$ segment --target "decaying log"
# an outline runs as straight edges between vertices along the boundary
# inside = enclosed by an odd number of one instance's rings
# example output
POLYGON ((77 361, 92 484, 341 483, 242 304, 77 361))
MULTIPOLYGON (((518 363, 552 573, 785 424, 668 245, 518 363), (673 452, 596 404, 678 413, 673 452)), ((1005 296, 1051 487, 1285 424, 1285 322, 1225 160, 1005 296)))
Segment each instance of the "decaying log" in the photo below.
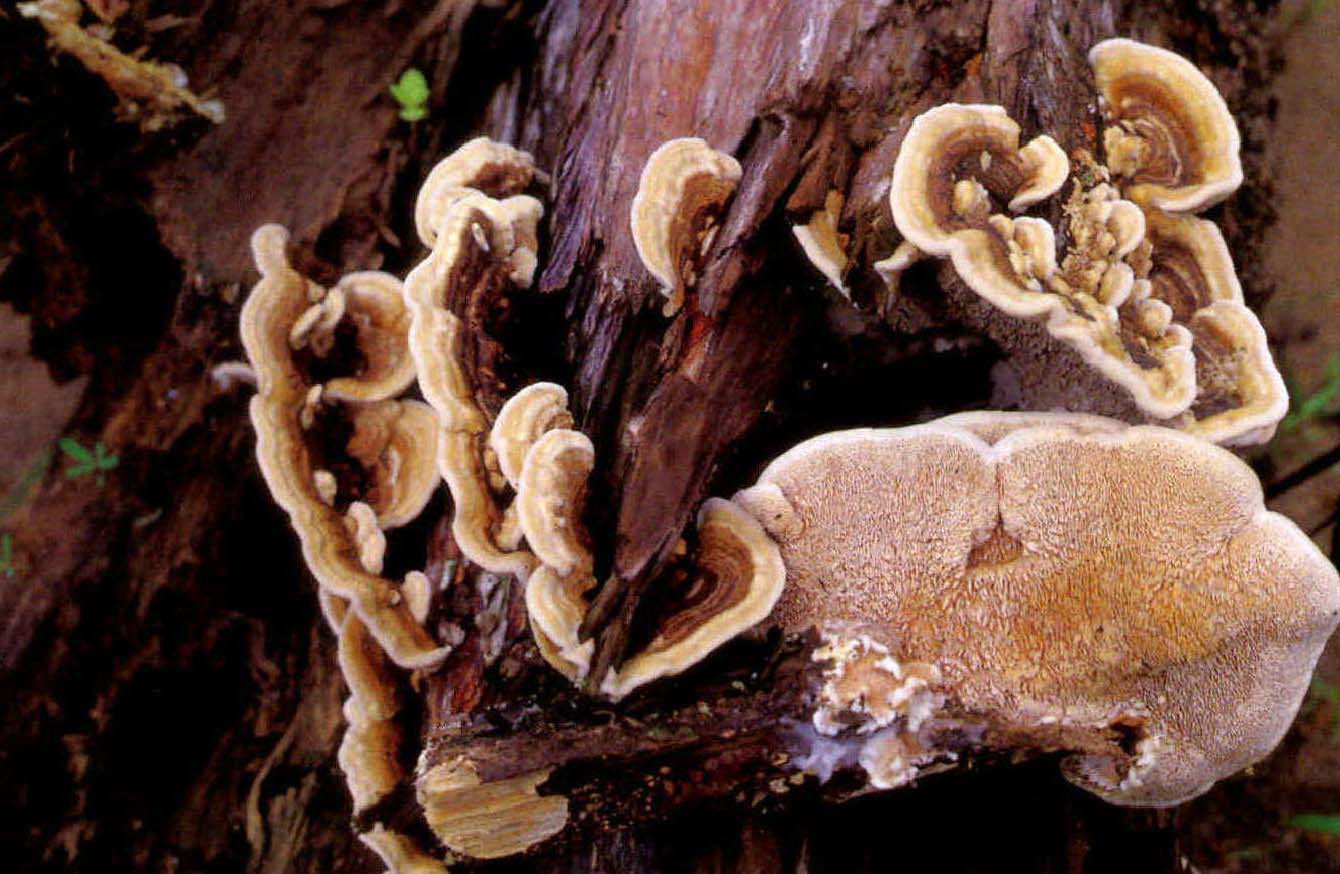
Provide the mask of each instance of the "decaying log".
MULTIPOLYGON (((1000 102, 1028 133, 1049 132, 1068 148, 1094 144, 1096 114, 1086 48, 1117 33, 1175 47, 1211 74, 1243 125, 1247 185, 1219 213, 1251 299, 1265 295, 1252 255, 1270 214, 1260 156, 1266 111, 1262 9, 1205 3, 1026 0, 957 3, 598 0, 510 3, 266 4, 218 0, 190 18, 162 14, 153 3, 133 3, 120 27, 189 71, 194 88, 224 101, 229 121, 140 142, 97 113, 101 84, 67 60, 51 66, 38 27, 4 22, 16 62, 4 81, 32 107, 81 106, 70 118, 29 108, 30 131, 1 137, 10 178, 0 292, 37 319, 36 348, 60 374, 93 376, 71 429, 120 453, 122 465, 104 487, 51 472, 4 527, 13 532, 16 578, 0 580, 6 786, 3 833, 26 867, 380 870, 355 838, 334 756, 341 728, 336 658, 286 522, 267 500, 251 459, 244 395, 212 384, 209 367, 237 357, 238 290, 254 282, 245 242, 256 225, 273 220, 293 229, 298 261, 323 281, 354 268, 404 271, 419 259, 410 199, 429 166, 476 131, 530 150, 550 178, 537 290, 468 308, 469 327, 496 342, 480 366, 507 392, 543 377, 569 386, 578 423, 598 447, 589 518, 602 585, 585 627, 597 640, 596 674, 619 660, 650 614, 676 596, 676 547, 701 500, 745 486, 768 458, 807 435, 850 424, 902 424, 1003 399, 990 374, 1009 338, 982 336, 945 271, 930 292, 891 298, 869 265, 893 251, 886 180, 914 114, 944 100, 1000 102), (668 320, 628 232, 628 210, 645 157, 666 139, 693 134, 738 157, 744 177, 683 310, 668 320), (823 206, 830 190, 845 195, 839 227, 852 235, 854 308, 826 288, 796 247, 789 228, 823 206), (425 70, 433 87, 433 119, 411 127, 398 120, 384 89, 410 63, 425 70)), ((534 651, 516 582, 483 579, 454 549, 440 498, 398 541, 444 588, 429 624, 460 643, 441 671, 423 678, 419 727, 427 767, 467 753, 486 780, 549 770, 540 791, 568 796, 574 827, 526 858, 494 864, 489 870, 878 870, 895 863, 990 871, 1178 870, 1173 816, 1108 809, 1059 784, 1052 761, 998 770, 990 758, 899 792, 855 798, 840 776, 823 787, 776 760, 780 733, 795 731, 808 663, 780 638, 735 643, 690 674, 613 706, 570 689, 534 651)), ((407 793, 377 811, 424 838, 407 793)), ((1025 380, 1015 403, 1047 407, 1057 385, 1025 380)))

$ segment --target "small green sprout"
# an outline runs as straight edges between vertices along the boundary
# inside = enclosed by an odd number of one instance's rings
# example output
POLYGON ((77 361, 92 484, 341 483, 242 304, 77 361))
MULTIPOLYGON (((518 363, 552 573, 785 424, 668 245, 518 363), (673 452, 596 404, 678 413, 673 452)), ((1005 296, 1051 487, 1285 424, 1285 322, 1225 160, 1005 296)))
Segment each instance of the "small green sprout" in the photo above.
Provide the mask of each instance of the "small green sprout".
POLYGON ((1293 816, 1286 820, 1287 825, 1305 830, 1333 836, 1340 836, 1340 815, 1334 814, 1320 814, 1312 813, 1293 816))
POLYGON ((400 105, 399 117, 403 120, 413 122, 424 120, 428 116, 427 104, 430 93, 428 83, 423 73, 416 68, 411 67, 404 72, 398 80, 389 87, 390 92, 400 105))
POLYGON ((13 552, 12 535, 7 532, 0 536, 0 573, 2 573, 7 577, 12 577, 16 574, 13 565, 13 552))
POLYGON ((77 478, 96 473, 97 484, 102 487, 105 483, 105 472, 116 468, 120 462, 118 456, 108 453, 102 442, 97 442, 91 452, 74 439, 66 437, 59 440, 58 444, 63 452, 76 462, 65 469, 66 478, 77 478))
POLYGON ((1335 403, 1340 397, 1340 354, 1333 354, 1328 363, 1326 381, 1317 391, 1302 400, 1283 422, 1283 429, 1287 432, 1296 429, 1299 424, 1336 411, 1335 403))

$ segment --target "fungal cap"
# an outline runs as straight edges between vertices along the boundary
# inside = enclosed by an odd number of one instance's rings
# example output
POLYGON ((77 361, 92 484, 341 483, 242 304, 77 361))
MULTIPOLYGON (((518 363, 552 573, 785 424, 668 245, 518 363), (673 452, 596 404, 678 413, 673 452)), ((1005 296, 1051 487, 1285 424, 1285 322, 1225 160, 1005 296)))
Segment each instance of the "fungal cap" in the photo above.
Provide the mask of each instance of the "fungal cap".
POLYGON ((617 671, 611 670, 602 681, 601 692, 617 700, 654 679, 683 672, 729 640, 766 619, 780 596, 787 577, 777 546, 758 523, 733 502, 714 498, 706 501, 698 513, 698 564, 704 571, 695 585, 707 588, 693 593, 690 605, 662 619, 654 640, 627 659, 617 671))
POLYGON ((539 382, 523 388, 506 401, 496 417, 489 436, 489 444, 497 458, 500 471, 514 490, 518 485, 527 452, 539 437, 551 429, 572 427, 573 419, 568 410, 568 393, 562 386, 547 382, 539 382))
POLYGON ((951 259, 957 272, 967 285, 997 307, 1015 317, 1040 318, 1057 308, 1056 296, 1044 293, 1036 275, 1020 272, 1009 256, 1014 227, 1027 228, 1028 242, 1039 264, 1055 263, 1054 232, 1042 219, 1013 220, 1003 216, 993 221, 988 197, 1039 200, 1056 192, 1068 172, 1068 161, 1050 146, 1038 146, 1025 155, 1018 147, 1019 127, 1000 106, 945 104, 919 114, 905 137, 895 163, 889 198, 894 220, 907 245, 929 255, 951 259), (977 172, 976 167, 984 167, 976 177, 956 179, 958 172, 977 172), (1057 168, 1043 158, 1058 155, 1065 166, 1057 168), (964 203, 965 183, 977 194, 964 203), (1051 237, 1052 252, 1041 250, 1051 237))
POLYGON ((644 266, 662 286, 667 302, 664 308, 666 316, 673 315, 682 305, 685 288, 694 285, 697 265, 714 237, 718 222, 742 175, 740 164, 730 155, 715 150, 701 138, 688 137, 669 140, 652 152, 643 169, 631 209, 630 224, 635 247, 644 266))
POLYGON ((463 555, 470 561, 494 574, 509 574, 524 580, 535 567, 535 557, 526 551, 502 548, 495 538, 501 516, 488 487, 484 467, 481 435, 462 431, 451 431, 442 434, 439 446, 438 468, 450 491, 453 503, 452 534, 463 555))
POLYGON ((1241 446, 1268 441, 1288 409, 1288 392, 1271 355, 1266 334, 1255 314, 1246 306, 1228 249, 1216 224, 1201 219, 1151 210, 1146 218, 1153 262, 1150 283, 1151 300, 1167 304, 1167 318, 1190 329, 1196 368, 1197 396, 1181 427, 1188 432, 1222 445, 1241 446))
POLYGON ((1171 212, 1197 212, 1224 199, 1241 185, 1240 135, 1223 97, 1206 76, 1189 61, 1172 52, 1124 38, 1101 41, 1090 50, 1089 59, 1108 118, 1116 125, 1105 134, 1111 167, 1133 183, 1125 189, 1130 199, 1171 212), (1134 150, 1134 157, 1113 159, 1113 151, 1134 150), (1139 142, 1123 144, 1122 137, 1135 137, 1139 142))
POLYGON ((363 622, 354 613, 349 613, 339 633, 338 648, 338 659, 342 675, 350 691, 350 708, 357 710, 366 721, 389 721, 401 709, 396 677, 376 641, 372 638, 363 622))
POLYGON ((418 401, 388 401, 353 405, 351 412, 354 430, 347 449, 371 475, 373 486, 369 498, 381 528, 388 529, 405 525, 420 514, 439 484, 436 461, 440 427, 432 408, 418 401))
POLYGON ((547 662, 574 683, 579 682, 588 674, 594 649, 594 641, 580 639, 579 631, 588 604, 583 596, 595 586, 595 578, 588 573, 579 572, 563 577, 548 565, 542 565, 532 573, 526 583, 525 598, 528 615, 537 645, 547 662))
POLYGON ((844 201, 843 195, 837 191, 831 191, 826 195, 824 208, 813 212, 807 224, 792 226, 792 232, 808 260, 844 298, 850 299, 850 292, 844 283, 843 278, 849 264, 849 259, 846 253, 846 237, 839 233, 837 223, 840 217, 844 201))
POLYGON ((736 500, 777 539, 788 583, 773 615, 790 630, 843 621, 880 625, 898 661, 934 663, 943 673, 943 692, 995 725, 1037 725, 1040 718, 1101 730, 1126 724, 1142 739, 1135 755, 1117 763, 1078 758, 1066 772, 1111 801, 1136 805, 1173 805, 1260 758, 1279 740, 1300 704, 1320 651, 1340 618, 1340 580, 1331 564, 1294 524, 1265 509, 1258 480, 1236 456, 1199 438, 1165 428, 1097 424, 1092 417, 993 414, 897 429, 861 429, 816 437, 780 456, 736 500))
POLYGON ((461 356, 462 326, 459 317, 447 307, 447 291, 454 286, 470 287, 499 280, 499 275, 518 288, 530 285, 536 265, 537 226, 543 211, 540 202, 522 194, 499 201, 477 192, 470 192, 453 201, 440 222, 433 252, 410 272, 404 283, 404 297, 410 313, 409 343, 422 393, 449 431, 484 432, 489 424, 477 404, 461 356))
POLYGON ((337 753, 337 760, 345 776, 355 815, 366 810, 391 793, 400 782, 403 772, 398 762, 400 734, 394 721, 364 718, 346 702, 345 713, 349 721, 337 753))
POLYGON ((1242 304, 1229 301, 1217 301, 1197 311, 1191 322, 1191 330, 1196 339, 1197 356, 1205 362, 1200 371, 1201 395, 1209 412, 1183 427, 1186 431, 1207 440, 1229 446, 1244 446, 1262 443, 1272 439, 1278 424, 1288 412, 1289 402, 1287 388, 1273 361, 1264 330, 1252 312, 1242 304))
POLYGON ((357 346, 364 360, 362 372, 356 376, 331 378, 324 386, 324 396, 332 400, 349 401, 373 401, 391 398, 400 394, 414 381, 415 368, 408 344, 409 315, 404 303, 402 285, 394 276, 378 271, 362 271, 345 275, 330 292, 344 301, 342 321, 352 324, 355 330, 357 346))
POLYGON ((582 520, 586 494, 586 480, 594 464, 594 448, 589 438, 581 432, 569 429, 552 429, 538 438, 526 454, 517 490, 516 505, 519 524, 529 546, 541 563, 550 567, 561 577, 590 570, 592 560, 582 520))
POLYGON ((519 194, 531 185, 536 172, 532 156, 528 153, 482 136, 468 141, 435 165, 421 187, 415 205, 415 222, 418 235, 426 246, 434 246, 439 228, 446 214, 457 200, 475 190, 498 199, 519 194))

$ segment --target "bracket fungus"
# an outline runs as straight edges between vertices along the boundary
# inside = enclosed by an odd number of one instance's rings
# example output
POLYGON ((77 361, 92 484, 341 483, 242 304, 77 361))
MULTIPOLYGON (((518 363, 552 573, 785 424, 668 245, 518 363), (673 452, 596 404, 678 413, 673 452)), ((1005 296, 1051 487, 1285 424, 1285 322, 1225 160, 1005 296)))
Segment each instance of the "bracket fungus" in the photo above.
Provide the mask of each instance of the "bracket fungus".
POLYGON ((761 623, 769 615, 782 592, 786 574, 777 546, 758 522, 731 502, 719 499, 708 499, 699 512, 697 520, 698 543, 693 584, 680 606, 660 617, 652 640, 632 654, 617 670, 611 670, 602 681, 601 692, 615 699, 622 698, 637 688, 659 678, 683 672, 729 640, 761 623))
POLYGON ((350 602, 353 610, 395 663, 407 668, 424 668, 438 665, 449 651, 435 642, 409 612, 397 585, 361 566, 359 545, 340 512, 318 493, 316 470, 303 426, 303 415, 313 388, 295 360, 289 341, 290 330, 309 305, 309 281, 290 266, 284 252, 288 233, 277 225, 258 228, 251 241, 261 278, 242 307, 241 338, 257 380, 257 393, 250 402, 250 414, 256 435, 258 463, 274 500, 285 510, 301 542, 304 560, 323 590, 350 602))
POLYGON ((1197 212, 1224 199, 1239 187, 1243 178, 1239 155, 1240 135, 1223 97, 1205 75, 1187 60, 1170 51, 1123 38, 1104 40, 1090 49, 1089 60, 1109 125, 1102 134, 1109 167, 1116 176, 1130 181, 1122 189, 1135 202, 1171 212, 1197 212))
POLYGON ((1055 228, 1041 218, 1008 215, 1057 192, 1069 172, 1069 164, 1049 137, 1041 136, 1018 149, 1019 127, 996 106, 948 104, 931 109, 914 120, 896 159, 889 196, 894 220, 904 240, 894 257, 875 266, 890 284, 919 253, 949 259, 962 282, 1006 317, 1042 321, 1048 333, 1073 348, 1088 366, 1126 390, 1142 415, 1220 443, 1236 445, 1266 441, 1287 410, 1287 395, 1256 317, 1245 306, 1227 249, 1214 224, 1181 213, 1201 210, 1229 195, 1241 182, 1238 132, 1225 104, 1209 80, 1190 63, 1164 50, 1121 39, 1099 43, 1090 54, 1108 123, 1103 136, 1107 166, 1098 165, 1083 149, 1074 154, 1082 169, 1062 210, 1066 252, 1058 259, 1055 228))
POLYGON ((645 267, 660 283, 667 301, 663 309, 665 316, 674 315, 682 307, 686 288, 694 286, 700 260, 715 239, 719 221, 742 176, 741 166, 731 155, 715 150, 701 138, 687 137, 669 140, 653 151, 643 169, 631 208, 630 226, 637 252, 645 267))
POLYGON ((850 262, 846 249, 850 239, 837 229, 845 198, 839 191, 829 191, 825 199, 824 208, 813 212, 806 224, 792 226, 792 233, 809 261, 844 298, 850 299, 850 291, 844 283, 844 277, 850 262))
POLYGON ((473 140, 438 164, 421 190, 415 211, 420 234, 433 251, 407 276, 403 290, 411 316, 410 343, 421 391, 440 421, 439 468, 454 501, 452 533, 466 558, 488 571, 525 578, 534 566, 534 558, 524 551, 503 547, 498 541, 503 516, 492 493, 487 465, 488 414, 480 407, 462 359, 461 345, 464 327, 459 316, 448 307, 448 295, 452 288, 477 289, 530 286, 536 265, 537 227, 544 210, 539 201, 529 195, 509 193, 529 184, 535 170, 528 154, 489 141, 473 140))
POLYGON ((1074 415, 975 413, 913 427, 836 432, 806 441, 774 460, 734 501, 755 516, 779 546, 787 583, 772 618, 790 630, 819 626, 827 646, 814 657, 831 663, 814 722, 821 733, 854 733, 872 780, 895 786, 916 777, 920 764, 952 759, 956 752, 936 745, 937 733, 951 722, 963 736, 1045 737, 1056 731, 1109 732, 1132 742, 1104 752, 1073 744, 1036 744, 1069 752, 1062 765, 1068 779, 1117 804, 1158 806, 1179 803, 1265 755, 1278 742, 1298 708, 1321 649, 1340 618, 1340 580, 1330 563, 1293 523, 1265 509, 1259 483, 1248 467, 1224 449, 1178 431, 1074 415))

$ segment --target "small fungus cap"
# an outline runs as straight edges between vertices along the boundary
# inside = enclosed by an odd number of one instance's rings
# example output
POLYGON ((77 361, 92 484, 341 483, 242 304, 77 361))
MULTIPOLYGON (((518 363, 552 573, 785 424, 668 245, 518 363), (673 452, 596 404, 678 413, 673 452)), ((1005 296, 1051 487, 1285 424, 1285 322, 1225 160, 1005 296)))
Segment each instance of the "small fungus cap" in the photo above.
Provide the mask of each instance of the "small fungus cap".
POLYGON ((653 151, 643 169, 631 208, 630 225, 636 250, 645 267, 659 282, 667 299, 665 314, 671 315, 682 306, 685 288, 694 285, 698 263, 714 237, 718 222, 742 175, 741 166, 732 156, 714 149, 702 138, 689 137, 669 140, 653 151))
POLYGON ((519 524, 529 546, 541 563, 550 567, 563 577, 591 567, 592 559, 582 518, 585 505, 587 478, 594 465, 594 447, 586 434, 570 429, 554 429, 543 434, 527 452, 517 488, 516 506, 519 524))
POLYGON ((408 344, 409 315, 404 303, 401 281, 381 271, 362 271, 345 275, 331 291, 344 301, 342 321, 353 326, 358 349, 364 360, 362 373, 330 379, 324 386, 325 398, 338 401, 375 401, 396 397, 414 382, 415 368, 408 344))
POLYGON ((500 471, 514 490, 518 486, 527 453, 541 435, 556 428, 571 428, 574 420, 568 410, 568 393, 563 387, 553 383, 541 382, 530 385, 516 393, 503 404, 490 431, 489 444, 497 458, 500 471))
POLYGON ((1140 203, 1171 212, 1196 212, 1224 199, 1241 185, 1240 138, 1236 124, 1220 92, 1195 65, 1171 51, 1122 38, 1101 41, 1090 50, 1089 57, 1106 115, 1113 125, 1105 135, 1109 165, 1117 175, 1129 178, 1126 194, 1140 203))
POLYGON ((777 546, 759 523, 731 502, 720 499, 708 499, 697 516, 698 540, 697 563, 701 571, 683 607, 660 619, 655 637, 603 680, 601 691, 616 699, 655 679, 683 672, 729 640, 766 619, 781 594, 787 577, 777 546))
POLYGON ((467 142, 435 165, 421 187, 415 205, 415 221, 417 233, 424 244, 431 247, 435 244, 438 227, 443 217, 456 200, 474 190, 499 198, 520 194, 529 187, 535 176, 535 166, 532 156, 528 153, 481 136, 467 142))
POLYGON ((350 412, 354 431, 348 444, 348 451, 370 475, 372 493, 366 496, 382 528, 393 528, 407 524, 420 514, 438 485, 437 455, 440 426, 433 410, 421 401, 383 401, 354 405, 350 412))

